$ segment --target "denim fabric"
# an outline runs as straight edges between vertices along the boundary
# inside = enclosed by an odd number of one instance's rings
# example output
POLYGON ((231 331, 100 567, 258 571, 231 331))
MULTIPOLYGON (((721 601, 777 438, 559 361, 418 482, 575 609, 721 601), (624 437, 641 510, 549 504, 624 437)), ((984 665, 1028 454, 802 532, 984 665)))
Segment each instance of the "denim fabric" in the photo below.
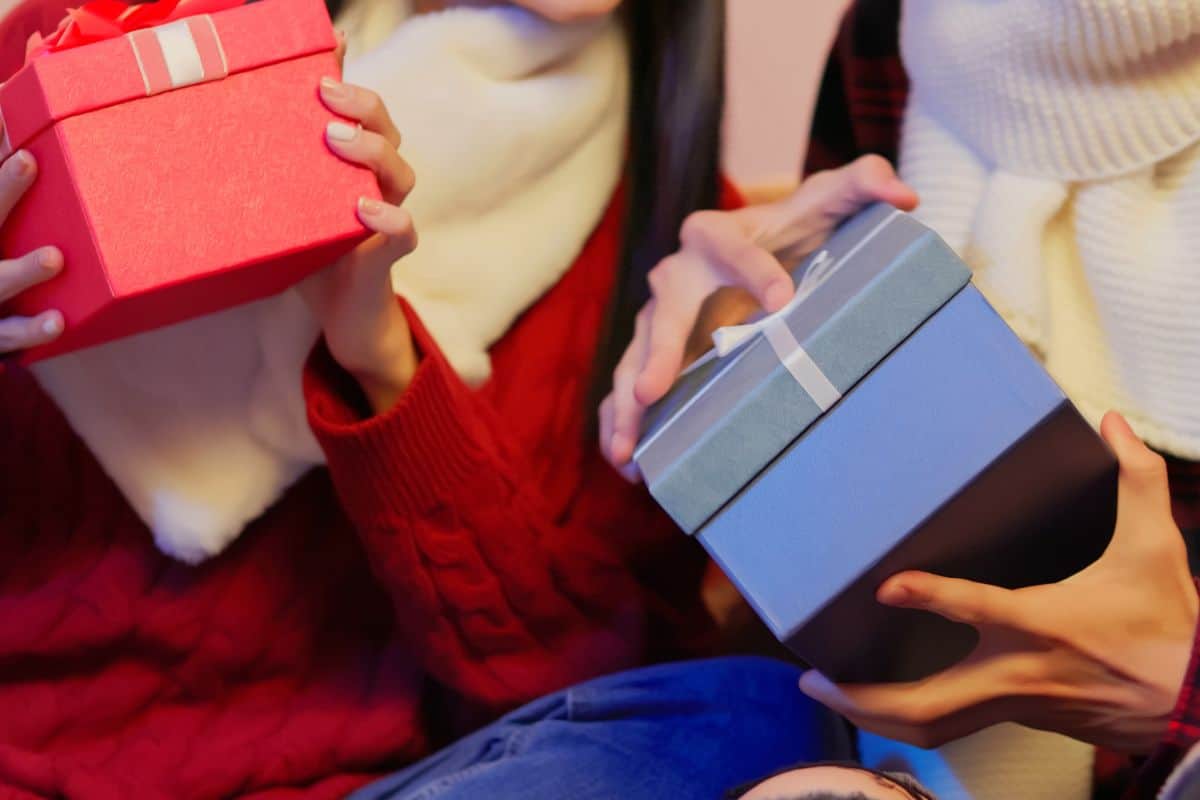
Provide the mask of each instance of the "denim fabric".
POLYGON ((424 760, 358 791, 351 800, 610 800, 683 800, 720 797, 725 790, 800 761, 850 757, 851 740, 838 720, 802 695, 797 687, 799 668, 763 658, 727 658, 656 666, 601 678, 535 701, 424 760))

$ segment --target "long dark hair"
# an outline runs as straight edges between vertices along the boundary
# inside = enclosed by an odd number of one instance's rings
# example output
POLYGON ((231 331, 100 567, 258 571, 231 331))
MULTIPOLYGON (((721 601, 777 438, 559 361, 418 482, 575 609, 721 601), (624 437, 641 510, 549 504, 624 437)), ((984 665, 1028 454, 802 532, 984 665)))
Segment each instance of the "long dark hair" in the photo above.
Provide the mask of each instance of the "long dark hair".
MULTIPOLYGON (((684 219, 693 211, 716 206, 719 194, 720 131, 724 97, 725 0, 626 0, 622 11, 630 40, 631 98, 626 186, 627 207, 622 253, 614 290, 595 361, 592 387, 586 411, 594 422, 595 408, 611 386, 611 375, 633 333, 635 315, 648 298, 647 271, 678 246, 678 234, 684 219)), ((332 16, 337 14, 346 0, 325 0, 332 16)))
POLYGON ((630 145, 627 172, 627 210, 622 254, 606 325, 594 363, 593 381, 587 410, 593 421, 596 406, 611 387, 612 373, 632 335, 636 315, 649 296, 647 273, 656 263, 678 247, 679 230, 685 218, 695 210, 716 207, 719 194, 720 131, 724 101, 724 56, 725 0, 626 0, 624 9, 631 49, 631 74, 630 145))

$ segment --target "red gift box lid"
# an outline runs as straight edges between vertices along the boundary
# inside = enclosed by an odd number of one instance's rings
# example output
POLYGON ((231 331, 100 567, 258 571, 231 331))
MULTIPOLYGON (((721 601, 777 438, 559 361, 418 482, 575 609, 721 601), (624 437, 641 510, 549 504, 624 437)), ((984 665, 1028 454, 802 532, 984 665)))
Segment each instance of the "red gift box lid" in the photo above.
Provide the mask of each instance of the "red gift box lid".
MULTIPOLYGON (((145 76, 154 66, 144 63, 132 38, 152 31, 145 30, 34 56, 8 81, 0 87, 0 107, 6 140, 0 158, 19 148, 45 128, 61 120, 101 108, 143 98, 153 93, 145 76)), ((222 69, 230 75, 321 52, 333 51, 337 46, 327 9, 321 0, 262 0, 197 17, 183 17, 194 22, 193 31, 211 30, 222 69)))

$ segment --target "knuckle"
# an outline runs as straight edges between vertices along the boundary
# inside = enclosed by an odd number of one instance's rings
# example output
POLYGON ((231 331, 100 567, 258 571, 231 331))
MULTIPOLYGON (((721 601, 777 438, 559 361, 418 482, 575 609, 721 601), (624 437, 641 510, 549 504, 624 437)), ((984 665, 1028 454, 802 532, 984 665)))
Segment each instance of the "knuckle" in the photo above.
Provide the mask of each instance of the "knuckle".
POLYGON ((834 170, 822 170, 811 175, 803 181, 803 188, 806 190, 821 190, 828 187, 830 183, 836 180, 833 174, 834 170))
POLYGON ((1168 478, 1167 466, 1164 458, 1151 450, 1138 454, 1137 458, 1128 460, 1122 465, 1125 477, 1140 489, 1151 489, 1160 485, 1166 485, 1168 478))
POLYGON ((388 227, 388 234, 392 239, 395 249, 403 250, 405 254, 415 248, 417 237, 417 232, 410 215, 402 209, 395 209, 392 215, 391 223, 388 227))
POLYGON ((647 273, 647 280, 652 294, 658 295, 666 291, 674 276, 681 266, 682 262, 677 253, 664 258, 647 273))
POLYGON ((669 268, 667 259, 665 259, 647 272, 647 282, 652 294, 658 294, 661 290, 665 281, 665 276, 664 271, 669 268))
POLYGON ((362 105, 365 117, 377 122, 388 117, 386 107, 380 95, 373 90, 358 88, 359 95, 362 105))
POLYGON ((399 189, 405 195, 411 193, 415 187, 416 181, 416 176, 415 171, 406 160, 401 159, 401 178, 399 182, 399 189))
POLYGON ((419 243, 419 233, 410 221, 401 235, 402 242, 402 246, 404 250, 404 255, 411 253, 416 249, 419 243))
POLYGON ((8 352, 24 348, 36 343, 33 335, 34 331, 32 321, 21 319, 0 320, 0 352, 8 352))
POLYGON ((691 212, 685 219, 681 228, 680 238, 683 243, 689 245, 707 241, 711 234, 714 226, 720 219, 721 212, 709 210, 691 212))
POLYGON ((624 355, 614 370, 613 376, 614 382, 613 390, 614 400, 613 406, 619 417, 625 411, 632 400, 633 382, 637 369, 631 347, 624 355))
POLYGON ((1146 451, 1137 469, 1146 480, 1160 481, 1166 482, 1168 473, 1166 460, 1163 456, 1153 451, 1146 451))
POLYGON ((884 158, 878 154, 871 153, 860 157, 852 164, 865 172, 877 172, 891 169, 890 163, 884 158))
POLYGON ((389 143, 381 136, 375 133, 371 133, 366 137, 368 142, 366 156, 373 166, 380 168, 387 166, 391 148, 389 143))

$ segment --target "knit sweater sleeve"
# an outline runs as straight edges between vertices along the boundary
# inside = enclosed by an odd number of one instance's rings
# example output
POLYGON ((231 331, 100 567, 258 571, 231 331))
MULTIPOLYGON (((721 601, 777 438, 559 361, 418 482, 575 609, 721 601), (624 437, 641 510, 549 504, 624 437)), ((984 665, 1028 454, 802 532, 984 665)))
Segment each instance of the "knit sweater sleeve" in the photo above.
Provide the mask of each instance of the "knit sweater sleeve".
POLYGON ((398 620, 428 672, 452 691, 489 710, 508 707, 588 677, 634 665, 643 658, 644 612, 639 586, 609 540, 621 538, 612 525, 612 508, 621 501, 605 502, 603 487, 581 485, 579 493, 594 496, 561 517, 552 515, 519 448, 506 436, 506 426, 484 399, 460 380, 410 307, 404 305, 422 360, 408 389, 390 412, 364 419, 354 383, 319 344, 306 368, 305 385, 310 423, 326 455, 329 469, 344 507, 360 535, 376 575, 391 597, 398 620))

